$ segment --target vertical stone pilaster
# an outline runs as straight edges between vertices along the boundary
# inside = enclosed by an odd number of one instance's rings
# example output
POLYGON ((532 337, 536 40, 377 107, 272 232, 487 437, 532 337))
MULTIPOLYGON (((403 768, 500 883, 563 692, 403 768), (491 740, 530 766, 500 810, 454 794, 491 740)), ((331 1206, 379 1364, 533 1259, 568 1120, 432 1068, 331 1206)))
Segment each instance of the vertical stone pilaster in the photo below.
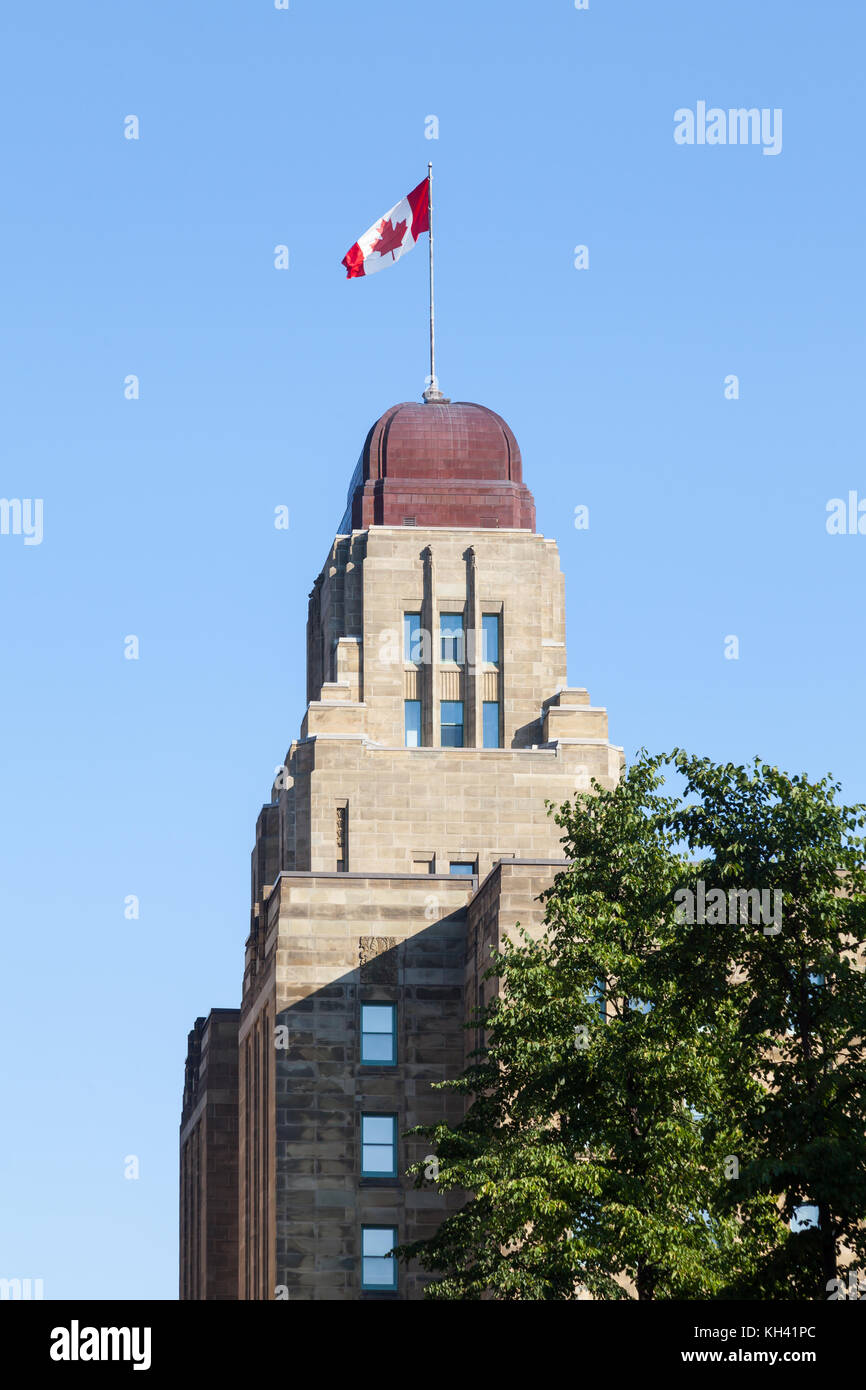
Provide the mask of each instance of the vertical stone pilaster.
POLYGON ((309 595, 307 629, 307 699, 308 703, 319 698, 322 684, 325 678, 323 660, 323 637, 321 623, 321 593, 323 576, 319 576, 309 595))
POLYGON ((440 747, 439 672, 439 651, 437 613, 436 569, 431 546, 427 546, 422 553, 423 567, 423 592, 421 614, 421 625, 430 635, 430 661, 421 665, 422 707, 422 742, 427 747, 440 747))
POLYGON ((482 729, 482 712, 480 606, 476 549, 471 545, 465 553, 467 574, 467 598, 465 611, 466 641, 464 684, 466 707, 464 715, 464 740, 467 747, 481 747, 483 742, 482 729))

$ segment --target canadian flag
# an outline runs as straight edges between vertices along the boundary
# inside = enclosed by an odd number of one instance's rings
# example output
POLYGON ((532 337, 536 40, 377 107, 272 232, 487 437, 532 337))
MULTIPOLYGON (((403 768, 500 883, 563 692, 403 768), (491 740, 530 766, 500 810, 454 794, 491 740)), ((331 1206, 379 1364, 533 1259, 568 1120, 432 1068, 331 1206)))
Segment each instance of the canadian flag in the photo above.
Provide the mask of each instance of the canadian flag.
POLYGON ((421 234, 429 231, 429 180, 425 179, 360 237, 345 255, 341 263, 346 267, 347 279, 369 275, 394 262, 413 247, 421 234))

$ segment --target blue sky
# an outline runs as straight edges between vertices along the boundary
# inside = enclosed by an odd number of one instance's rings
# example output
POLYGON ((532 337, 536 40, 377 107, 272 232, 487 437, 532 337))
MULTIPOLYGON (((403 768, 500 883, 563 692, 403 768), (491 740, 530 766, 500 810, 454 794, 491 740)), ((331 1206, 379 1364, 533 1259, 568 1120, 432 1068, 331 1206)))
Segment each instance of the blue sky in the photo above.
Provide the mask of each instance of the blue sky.
POLYGON ((45 499, 42 544, 0 534, 3 742, 0 841, 3 925, 0 1276, 44 1278, 45 1297, 176 1297, 177 1135, 187 1032, 197 1014, 239 1002, 254 819, 303 713, 306 599, 343 510, 346 486, 369 424, 394 401, 420 398, 426 370, 426 247, 373 279, 346 282, 339 262, 353 240, 435 166, 438 367, 445 394, 496 408, 517 433, 542 533, 558 538, 567 587, 570 679, 609 708, 612 739, 633 751, 678 746, 737 762, 756 754, 791 771, 838 775, 848 800, 866 800, 866 753, 862 742, 864 536, 828 536, 826 502, 866 488, 859 403, 863 386, 862 13, 847 2, 594 0, 580 13, 570 0, 318 3, 314 0, 122 4, 9 1, 2 14, 2 251, 5 284, 0 369, 3 497, 45 499), (698 103, 783 110, 783 151, 675 144, 673 112, 698 103), (290 530, 274 530, 274 507, 290 507, 290 530), (274 269, 276 245, 290 247, 290 270, 274 269), (589 246, 589 270, 573 268, 575 245, 589 246), (128 634, 140 638, 140 660, 123 659, 128 634), (140 897, 139 921, 123 917, 128 894, 140 897), (127 115, 139 116, 140 139, 123 138, 127 115), (124 399, 127 375, 139 376, 140 399, 124 399), (739 400, 724 399, 727 375, 739 376, 739 400), (574 529, 577 505, 589 506, 589 530, 574 529), (126 1155, 140 1160, 139 1180, 124 1179, 126 1155), (724 659, 727 636, 739 637, 739 660, 724 659), (439 117, 439 139, 424 139, 429 114, 439 117))

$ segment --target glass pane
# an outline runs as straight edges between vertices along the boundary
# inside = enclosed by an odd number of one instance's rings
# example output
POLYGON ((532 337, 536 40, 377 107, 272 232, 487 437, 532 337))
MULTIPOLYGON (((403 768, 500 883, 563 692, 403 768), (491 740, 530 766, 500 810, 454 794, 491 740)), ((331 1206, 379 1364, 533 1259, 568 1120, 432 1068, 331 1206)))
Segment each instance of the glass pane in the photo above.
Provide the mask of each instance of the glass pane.
POLYGON ((486 701, 483 704, 483 747, 488 748, 500 747, 499 728, 499 703, 486 701))
POLYGON ((393 1116, 362 1116, 362 1133, 364 1145, 392 1145, 395 1126, 393 1116))
POLYGON ((362 1232, 362 1252, 365 1259, 369 1257, 383 1257, 388 1256, 396 1243, 396 1230, 392 1228, 377 1228, 365 1227, 362 1232))
POLYGON ((421 701, 407 700, 404 704, 405 730, 405 747, 419 747, 421 743, 421 701))
POLYGON ((442 747, 463 747, 463 701, 442 701, 440 706, 441 728, 440 741, 442 747))
POLYGON ((393 1008, 390 1006, 362 1004, 362 1028, 364 1032, 383 1033, 391 1034, 393 1027, 393 1008))
POLYGON ((394 1062, 394 1048, 392 1035, 390 1031, 386 1033, 363 1033, 362 1038, 362 1060, 366 1062, 394 1062))
POLYGON ((474 874, 475 870, 475 866, 474 862, 451 862, 449 868, 450 875, 455 875, 470 876, 474 874))
POLYGON ((393 1287, 395 1283, 394 1272, 394 1260, 389 1258, 385 1259, 365 1257, 362 1262, 363 1269, 362 1276, 362 1281, 365 1287, 393 1287))
POLYGON ((404 615, 404 661, 420 664, 422 658, 421 645, 421 613, 409 613, 404 615))
POLYGON ((483 646, 483 659, 488 662, 499 663, 499 614, 484 614, 482 618, 483 646))
POLYGON ((392 1175, 394 1167, 394 1151, 391 1145, 386 1146, 365 1144, 363 1148, 362 1165, 363 1174, 368 1175, 374 1174, 392 1175))
POLYGON ((464 640, 463 615, 442 613, 440 617, 441 655, 442 659, 462 663, 464 659, 464 640))

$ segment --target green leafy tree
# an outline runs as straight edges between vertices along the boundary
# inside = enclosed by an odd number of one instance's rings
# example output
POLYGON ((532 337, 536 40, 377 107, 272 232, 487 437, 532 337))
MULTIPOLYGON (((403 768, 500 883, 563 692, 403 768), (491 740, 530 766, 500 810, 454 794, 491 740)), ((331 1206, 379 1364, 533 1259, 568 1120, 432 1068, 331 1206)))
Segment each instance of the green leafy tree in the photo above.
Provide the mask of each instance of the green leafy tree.
POLYGON ((840 805, 838 782, 792 777, 757 761, 750 768, 719 764, 675 750, 668 760, 685 778, 687 802, 670 818, 669 827, 701 860, 689 873, 728 906, 726 925, 710 920, 689 931, 691 949, 702 970, 691 973, 697 988, 713 992, 737 1020, 736 1034, 727 1050, 719 1049, 720 1084, 728 1107, 739 1115, 747 1142, 738 1177, 726 1190, 748 1229, 756 1195, 775 1194, 779 1209, 775 1238, 756 1266, 740 1270, 730 1290, 745 1297, 822 1298, 840 1271, 845 1247, 861 1264, 866 1256, 866 1060, 866 976, 863 972, 866 919, 863 828, 865 807, 840 805), (753 919, 760 892, 780 910, 769 920, 741 922, 747 892, 753 919))
MULTIPOLYGON (((697 988, 693 974, 705 965, 706 944, 680 923, 673 895, 693 874, 675 844, 677 803, 661 795, 659 761, 642 757, 612 792, 599 787, 561 807, 557 815, 569 864, 546 895, 545 930, 537 941, 524 932, 493 955, 489 974, 499 979, 500 993, 475 1019, 487 1043, 461 1078, 445 1083, 467 1099, 467 1111, 461 1124, 419 1129, 436 1148, 439 1188, 465 1190, 470 1196, 429 1239, 402 1247, 400 1254, 435 1273, 427 1296, 448 1299, 574 1299, 584 1290, 599 1299, 722 1297, 738 1275, 757 1277, 779 1224, 777 1205, 759 1186, 732 1199, 731 1168, 751 1160, 750 1140, 729 1100, 727 1059, 738 1045, 737 999, 725 988, 697 988)), ((756 1106, 763 1091, 757 1079, 740 1078, 740 1095, 756 1106)), ((412 1170, 423 1184, 424 1163, 412 1170)))

